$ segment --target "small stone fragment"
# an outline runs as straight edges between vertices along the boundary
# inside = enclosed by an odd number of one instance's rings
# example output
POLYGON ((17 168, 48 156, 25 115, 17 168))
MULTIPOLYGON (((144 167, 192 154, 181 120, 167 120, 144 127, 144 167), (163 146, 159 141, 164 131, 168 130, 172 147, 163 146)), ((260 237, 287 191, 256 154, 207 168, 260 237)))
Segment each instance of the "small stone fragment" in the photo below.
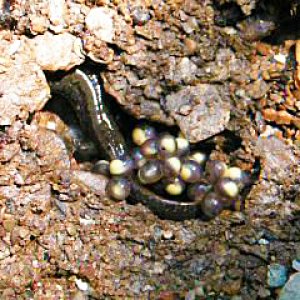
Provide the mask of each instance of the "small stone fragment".
POLYGON ((272 264, 268 266, 268 285, 273 288, 283 286, 287 280, 287 270, 285 266, 278 264, 272 264))
POLYGON ((279 300, 291 300, 300 299, 300 272, 297 273, 292 275, 281 291, 279 298, 279 300))
POLYGON ((44 35, 40 35, 35 37, 34 39, 30 40, 30 44, 32 45, 35 56, 36 62, 40 65, 43 70, 55 71, 60 70, 68 71, 75 66, 80 64, 84 61, 84 57, 82 51, 81 40, 72 35, 68 33, 58 34, 60 35, 54 35, 48 32, 47 31, 44 35))
POLYGON ((99 39, 102 41, 111 43, 114 39, 115 31, 113 17, 115 13, 112 9, 107 8, 103 7, 98 7, 90 10, 90 11, 86 17, 85 21, 86 23, 87 29, 99 39))

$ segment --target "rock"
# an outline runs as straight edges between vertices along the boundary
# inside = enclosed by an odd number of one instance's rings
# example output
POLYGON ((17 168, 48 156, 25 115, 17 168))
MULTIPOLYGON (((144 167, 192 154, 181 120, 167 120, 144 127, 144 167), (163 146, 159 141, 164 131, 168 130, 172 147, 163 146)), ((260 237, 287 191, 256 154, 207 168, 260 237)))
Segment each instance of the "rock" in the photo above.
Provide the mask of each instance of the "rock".
POLYGON ((259 137, 256 143, 256 151, 258 155, 262 158, 262 174, 265 179, 278 181, 282 181, 291 176, 293 168, 299 163, 290 146, 286 145, 283 141, 279 139, 274 136, 269 136, 271 137, 265 138, 259 137))
POLYGON ((254 99, 258 99, 262 97, 266 94, 270 87, 269 86, 264 80, 260 79, 258 80, 257 80, 247 86, 248 94, 248 95, 254 99))
POLYGON ((72 174, 76 182, 78 182, 78 181, 86 186, 97 195, 101 196, 105 196, 106 194, 105 189, 109 179, 102 175, 89 172, 86 171, 74 170, 72 174))
POLYGON ((65 23, 66 5, 65 0, 51 0, 53 1, 49 1, 49 17, 51 24, 50 29, 56 33, 60 33, 66 25, 65 23))
POLYGON ((49 26, 49 20, 44 16, 35 16, 30 19, 30 29, 31 33, 35 35, 38 34, 42 34, 46 31, 49 26))
POLYGON ((220 92, 216 86, 207 84, 200 84, 194 87, 189 86, 176 93, 171 94, 166 97, 166 109, 169 113, 176 121, 182 132, 190 142, 195 143, 208 138, 224 130, 229 121, 230 115, 230 103, 223 99, 220 92))
POLYGON ((113 40, 115 35, 115 31, 113 17, 115 13, 112 9, 101 7, 97 7, 92 9, 91 9, 87 16, 86 17, 85 21, 86 23, 87 29, 99 39, 102 41, 111 43, 113 40))
POLYGON ((273 288, 280 287, 284 285, 287 280, 287 270, 285 266, 278 264, 272 264, 268 266, 268 285, 273 288))
POLYGON ((60 35, 54 35, 48 32, 44 34, 36 37, 29 41, 32 47, 35 54, 36 61, 40 66, 44 70, 53 71, 62 70, 67 71, 75 66, 80 64, 84 61, 84 57, 82 51, 81 40, 72 35, 68 33, 58 34, 60 35))
POLYGON ((279 300, 293 300, 300 299, 300 273, 295 273, 297 274, 292 275, 281 291, 279 298, 279 300))
POLYGON ((27 112, 33 112, 42 108, 50 97, 50 90, 45 77, 39 66, 33 62, 24 62, 22 65, 20 60, 20 65, 19 63, 11 65, 6 71, 0 74, 0 109, 1 113, 0 118, 0 126, 11 125, 16 118, 24 119, 27 118, 27 112))
POLYGON ((300 272, 300 261, 297 259, 295 259, 292 261, 292 265, 293 269, 299 272, 300 272))

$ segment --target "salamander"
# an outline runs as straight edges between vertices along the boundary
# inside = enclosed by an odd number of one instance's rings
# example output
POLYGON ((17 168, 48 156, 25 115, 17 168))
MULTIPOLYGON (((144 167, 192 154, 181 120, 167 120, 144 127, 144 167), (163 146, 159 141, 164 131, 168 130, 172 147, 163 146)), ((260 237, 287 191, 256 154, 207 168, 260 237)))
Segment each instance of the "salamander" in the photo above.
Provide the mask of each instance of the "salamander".
MULTIPOLYGON (((97 74, 94 73, 88 69, 80 68, 67 74, 58 80, 54 80, 50 82, 51 90, 52 93, 60 94, 69 100, 75 111, 83 130, 89 133, 89 135, 95 138, 99 149, 99 154, 105 158, 110 160, 115 159, 123 159, 130 156, 129 149, 123 136, 110 110, 109 103, 106 96, 97 74)), ((155 214, 164 219, 181 220, 196 218, 199 214, 199 208, 197 204, 191 201, 181 202, 165 198, 152 192, 146 187, 141 185, 133 175, 131 178, 131 192, 129 202, 136 203, 140 202, 152 210, 155 214)))

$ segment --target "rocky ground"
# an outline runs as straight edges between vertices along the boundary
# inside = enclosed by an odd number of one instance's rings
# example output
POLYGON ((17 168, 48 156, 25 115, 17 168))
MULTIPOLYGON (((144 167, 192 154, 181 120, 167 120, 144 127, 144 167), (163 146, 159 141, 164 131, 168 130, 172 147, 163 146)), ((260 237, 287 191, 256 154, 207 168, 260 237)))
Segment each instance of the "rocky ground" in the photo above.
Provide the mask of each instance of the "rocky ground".
POLYGON ((278 6, 278 1, 146 0, 77 0, 35 1, 15 0, 10 3, 1 0, 0 35, 0 282, 1 299, 235 299, 298 299, 300 287, 300 214, 299 171, 300 121, 300 44, 297 40, 298 2, 292 0, 278 6), (87 165, 76 162, 63 136, 45 128, 40 119, 48 114, 41 111, 52 96, 47 79, 53 72, 69 70, 91 60, 100 65, 105 89, 122 109, 136 118, 144 118, 170 126, 177 126, 191 141, 200 146, 213 145, 212 155, 249 171, 258 168, 258 175, 241 211, 225 211, 212 221, 192 220, 181 222, 161 220, 144 206, 112 201, 106 197, 104 190, 107 179, 84 170, 87 165))

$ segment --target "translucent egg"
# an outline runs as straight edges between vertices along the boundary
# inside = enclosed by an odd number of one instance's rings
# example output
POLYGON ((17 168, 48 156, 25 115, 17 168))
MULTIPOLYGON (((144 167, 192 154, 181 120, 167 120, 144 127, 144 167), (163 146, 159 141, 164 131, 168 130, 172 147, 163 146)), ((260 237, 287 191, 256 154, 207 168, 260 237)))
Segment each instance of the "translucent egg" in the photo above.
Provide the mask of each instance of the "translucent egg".
POLYGON ((188 197, 191 201, 200 202, 204 199, 205 195, 210 191, 211 187, 212 186, 204 184, 202 183, 196 183, 189 185, 189 186, 187 190, 187 195, 188 197))
POLYGON ((169 194, 173 196, 177 196, 183 193, 184 189, 185 189, 185 185, 183 181, 179 178, 178 177, 174 178, 171 178, 166 180, 165 183, 165 191, 169 194))
POLYGON ((147 158, 150 158, 156 156, 158 152, 158 143, 156 139, 150 139, 146 141, 141 145, 140 150, 142 154, 143 155, 147 158))
POLYGON ((190 149, 190 144, 188 140, 183 137, 177 137, 176 139, 177 155, 180 156, 187 155, 189 153, 190 149))
POLYGON ((197 152, 194 152, 189 155, 189 159, 192 160, 196 161, 199 164, 203 166, 207 160, 207 155, 204 153, 199 151, 195 151, 197 152))
POLYGON ((174 176, 172 177, 179 175, 181 168, 182 164, 180 158, 176 156, 171 156, 173 157, 166 158, 164 162, 164 172, 165 176, 174 176))
POLYGON ((143 154, 141 153, 140 148, 137 147, 132 150, 132 156, 131 156, 133 160, 134 163, 134 167, 137 168, 141 168, 147 161, 147 160, 143 154))
POLYGON ((215 183, 224 173, 227 168, 226 164, 224 162, 217 160, 210 160, 206 163, 206 167, 205 170, 208 176, 208 178, 211 183, 215 183))
POLYGON ((192 160, 186 160, 186 161, 182 163, 182 165, 180 173, 180 177, 186 182, 190 183, 194 183, 200 180, 203 174, 203 170, 201 166, 196 162, 192 160))
POLYGON ((166 133, 162 135, 161 135, 159 139, 158 140, 158 153, 161 158, 163 158, 173 156, 175 155, 177 150, 176 141, 175 137, 170 134, 166 133))
POLYGON ((121 201, 125 200, 129 195, 130 193, 130 183, 127 179, 123 178, 115 178, 117 177, 110 179, 107 185, 106 190, 109 197, 110 195, 113 199, 121 201))
POLYGON ((148 125, 145 124, 135 127, 132 132, 132 137, 133 141, 136 145, 140 146, 146 141, 150 139, 156 138, 157 135, 155 129, 148 125))
POLYGON ((162 178, 163 174, 162 165, 160 161, 158 160, 148 160, 138 171, 137 177, 142 184, 152 184, 157 182, 162 178))
POLYGON ((115 159, 110 162, 109 170, 111 175, 123 175, 128 174, 132 171, 133 167, 133 161, 129 159, 122 160, 120 159, 115 159))
POLYGON ((201 202, 201 209, 204 215, 209 218, 212 218, 220 214, 223 209, 223 205, 221 200, 220 199, 219 195, 213 192, 208 193, 206 196, 201 202))
POLYGON ((233 198, 237 197, 239 193, 239 188, 237 183, 231 179, 229 178, 222 178, 220 179, 219 179, 215 186, 215 191, 219 194, 226 197, 233 198))
POLYGON ((92 169, 93 172, 99 174, 106 176, 110 176, 110 163, 108 161, 104 160, 100 160, 96 162, 92 169))

